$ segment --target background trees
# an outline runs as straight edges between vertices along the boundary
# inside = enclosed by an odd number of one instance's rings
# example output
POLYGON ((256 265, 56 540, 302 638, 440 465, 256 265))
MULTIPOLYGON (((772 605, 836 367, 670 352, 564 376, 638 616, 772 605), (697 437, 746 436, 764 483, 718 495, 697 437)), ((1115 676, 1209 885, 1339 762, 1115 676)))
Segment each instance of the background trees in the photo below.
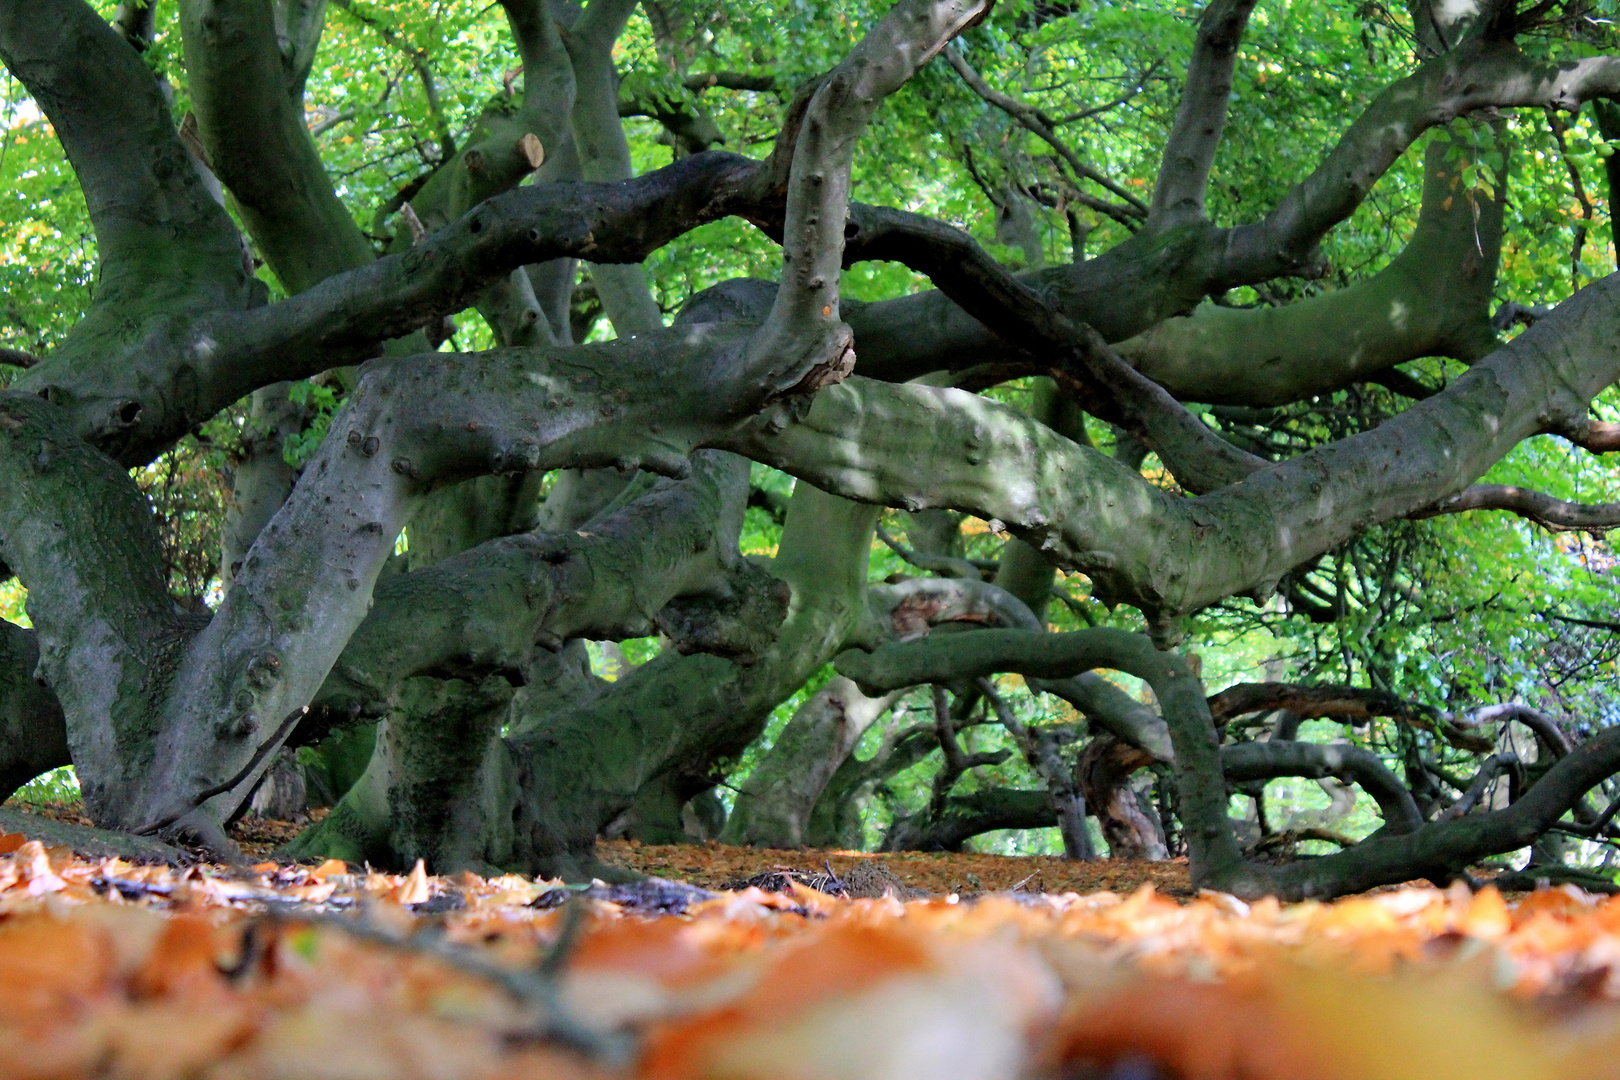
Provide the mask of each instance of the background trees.
POLYGON ((1620 73, 1602 6, 1493 4, 1469 14, 1329 5, 973 5, 435 4, 193 2, 100 9, 57 0, 3 6, 6 392, 0 404, 0 548, 33 629, 8 629, 1 703, 13 784, 71 760, 98 822, 228 850, 222 828, 291 748, 338 803, 292 850, 361 859, 594 874, 597 835, 953 847, 989 830, 1056 827, 1069 854, 1189 852, 1201 881, 1245 892, 1319 893, 1456 870, 1539 840, 1543 863, 1595 857, 1567 839, 1606 841, 1614 721, 1613 506, 1613 237, 1606 210, 1620 73), (1303 843, 1344 853, 1273 866, 1303 843), (1322 782, 1315 817, 1294 804, 1309 781, 1322 782))

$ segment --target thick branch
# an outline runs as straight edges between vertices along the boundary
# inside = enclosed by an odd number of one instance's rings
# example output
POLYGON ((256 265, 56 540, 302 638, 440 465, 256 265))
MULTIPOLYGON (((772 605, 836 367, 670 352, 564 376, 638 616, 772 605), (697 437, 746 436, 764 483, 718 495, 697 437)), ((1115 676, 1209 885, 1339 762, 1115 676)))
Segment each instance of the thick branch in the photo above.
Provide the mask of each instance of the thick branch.
POLYGON ((65 715, 74 719, 68 735, 87 807, 94 816, 121 802, 153 760, 151 701, 164 685, 186 631, 167 592, 151 509, 127 473, 64 430, 60 412, 33 394, 0 391, 0 559, 12 567, 29 591, 29 613, 39 635, 39 674, 52 687, 65 715))
MULTIPOLYGON (((1496 171, 1494 197, 1479 188, 1458 189, 1459 164, 1447 160, 1449 143, 1433 142, 1425 154, 1422 203, 1415 229, 1404 248, 1380 272, 1351 285, 1279 307, 1236 308, 1203 303, 1190 316, 1171 318, 1117 346, 1127 362, 1184 399, 1255 406, 1285 403, 1328 392, 1382 372, 1393 374, 1393 365, 1423 356, 1444 355, 1471 361, 1495 348, 1498 342, 1489 317, 1501 243, 1506 188, 1504 171, 1496 171)), ((1505 157, 1508 147, 1499 140, 1496 147, 1505 157)))
POLYGON ((924 822, 898 821, 894 830, 884 841, 883 850, 959 851, 965 841, 983 833, 1003 829, 1034 829, 1052 827, 1057 823, 1049 791, 996 788, 948 797, 940 814, 930 814, 924 822))
POLYGON ((758 169, 751 159, 717 153, 692 157, 632 181, 609 185, 559 184, 519 188, 491 199, 414 247, 331 279, 276 305, 247 312, 211 315, 152 335, 134 352, 89 356, 74 364, 48 362, 28 372, 13 385, 60 400, 81 433, 129 464, 142 464, 183 433, 256 388, 284 379, 300 378, 375 355, 379 342, 404 335, 472 304, 487 285, 520 266, 568 256, 634 262, 691 228, 725 215, 758 169))
POLYGON ((1088 410, 1124 426, 1158 453, 1187 489, 1202 492, 1234 482, 1266 463, 1230 445, 1183 408, 1167 391, 1125 363, 1092 327, 1074 324, 1046 300, 994 260, 970 236, 937 220, 893 210, 860 206, 853 216, 854 241, 862 258, 890 258, 928 275, 945 294, 1008 343, 1029 351, 1081 397, 1088 410))
POLYGON ((373 713, 399 683, 415 675, 451 673, 462 679, 489 672, 520 672, 535 641, 553 648, 574 637, 609 640, 655 633, 654 618, 674 597, 717 589, 739 560, 735 546, 747 476, 745 462, 724 453, 704 452, 694 455, 692 475, 680 481, 660 480, 647 485, 648 491, 576 529, 511 536, 488 542, 421 570, 381 579, 370 609, 311 704, 315 714, 373 713))
POLYGON ((1422 826, 1423 818, 1410 792, 1374 753, 1356 747, 1333 744, 1313 744, 1294 741, 1244 743, 1222 747, 1220 760, 1227 782, 1234 783, 1290 776, 1321 779, 1331 776, 1348 783, 1355 783, 1375 799, 1386 825, 1377 835, 1392 835, 1412 832, 1422 826))
POLYGON ((1313 173, 1293 188, 1262 222, 1235 228, 1230 232, 1220 275, 1234 284, 1253 282, 1258 267, 1275 267, 1283 257, 1302 264, 1310 260, 1310 252, 1331 227, 1346 219, 1390 166, 1427 129, 1487 106, 1576 109, 1583 101, 1620 93, 1620 59, 1596 57, 1551 66, 1519 52, 1510 42, 1475 39, 1428 62, 1411 75, 1387 88, 1363 111, 1313 173))
POLYGON ((39 658, 36 634, 10 622, 0 621, 0 801, 7 799, 14 790, 44 772, 71 763, 63 713, 55 695, 34 677, 39 658))
POLYGON ((1155 225, 1165 225, 1204 218, 1205 190, 1226 119, 1237 50, 1256 0, 1215 0, 1203 10, 1177 114, 1165 147, 1155 189, 1150 220, 1155 225))
POLYGON ((776 298, 755 347, 777 355, 814 354, 818 363, 834 365, 825 378, 842 377, 853 363, 851 334, 839 315, 839 292, 849 200, 850 172, 856 140, 885 98, 896 91, 959 32, 983 16, 989 5, 983 0, 903 0, 874 26, 844 61, 815 90, 805 110, 793 152, 782 237, 782 275, 776 298))
POLYGON ((1161 619, 1245 590, 1262 597, 1293 567, 1347 539, 1368 524, 1404 516, 1463 489, 1521 440, 1546 428, 1585 422, 1587 402, 1620 375, 1620 347, 1612 330, 1620 278, 1595 282, 1447 388, 1373 430, 1312 451, 1196 499, 1173 499, 1118 463, 1066 440, 1019 413, 962 391, 913 385, 895 386, 855 378, 820 393, 802 421, 776 410, 747 425, 725 445, 847 496, 911 508, 944 506, 999 520, 1061 565, 1091 575, 1100 595, 1136 604, 1161 619))
POLYGON ((213 0, 183 0, 181 22, 190 95, 210 167, 230 191, 254 242, 289 294, 301 292, 333 274, 367 264, 374 258, 372 248, 334 191, 306 125, 301 102, 291 96, 270 5, 213 0))

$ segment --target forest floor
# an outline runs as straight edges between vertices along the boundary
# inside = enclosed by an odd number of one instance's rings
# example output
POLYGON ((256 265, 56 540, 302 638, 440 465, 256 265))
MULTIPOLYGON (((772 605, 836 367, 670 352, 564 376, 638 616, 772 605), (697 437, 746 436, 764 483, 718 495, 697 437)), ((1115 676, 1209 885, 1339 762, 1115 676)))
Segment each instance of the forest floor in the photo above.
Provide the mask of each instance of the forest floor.
MULTIPOLYGON (((605 861, 656 876, 640 884, 576 886, 515 876, 391 874, 343 864, 172 865, 87 857, 14 831, 0 841, 0 1079, 273 1080, 1300 1080, 1602 1080, 1620 1077, 1620 901, 1564 886, 1519 895, 1412 884, 1327 903, 1280 904, 1189 890, 1185 865, 971 855, 946 856, 602 844, 605 861)), ((295 830, 291 823, 247 822, 237 838, 258 849, 295 830)))
MULTIPOLYGON (((1194 896, 1185 859, 1157 862, 1103 859, 1081 863, 1056 856, 1014 856, 974 853, 917 852, 867 853, 842 850, 751 848, 717 844, 648 845, 632 841, 604 841, 597 850, 605 864, 706 889, 734 888, 760 876, 788 870, 804 878, 829 871, 840 880, 862 866, 880 866, 917 896, 971 896, 991 892, 1090 893, 1105 891, 1127 894, 1149 883, 1162 895, 1184 901, 1194 896)), ((231 826, 230 833, 250 859, 273 859, 275 850, 307 828, 309 823, 245 817, 231 826)), ((78 803, 21 806, 10 802, 7 808, 24 809, 72 824, 92 825, 78 803)), ((326 811, 316 810, 312 820, 318 820, 326 811)))
POLYGON ((840 879, 856 874, 856 867, 880 864, 910 889, 937 896, 1019 891, 1031 893, 1091 893, 1105 891, 1127 894, 1149 883, 1162 895, 1185 900, 1194 896, 1185 859, 1155 862, 1104 859, 1082 863, 1054 856, 1014 856, 972 853, 893 852, 877 854, 842 851, 747 848, 712 843, 700 845, 644 845, 629 840, 600 843, 598 853, 605 863, 710 889, 731 887, 759 875, 787 869, 803 874, 830 873, 840 879))

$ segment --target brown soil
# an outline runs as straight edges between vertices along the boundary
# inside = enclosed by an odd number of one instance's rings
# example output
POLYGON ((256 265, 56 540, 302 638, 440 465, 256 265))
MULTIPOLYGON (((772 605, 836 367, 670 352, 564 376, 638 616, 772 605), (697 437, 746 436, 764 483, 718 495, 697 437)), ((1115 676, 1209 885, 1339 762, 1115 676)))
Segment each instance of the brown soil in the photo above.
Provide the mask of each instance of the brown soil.
POLYGON ((717 888, 781 867, 822 873, 826 864, 841 878, 859 863, 881 862, 908 886, 935 894, 971 894, 1020 888, 1032 892, 1129 892, 1151 883, 1159 893, 1178 898, 1193 896, 1185 859, 1159 863, 1118 860, 1075 862, 1054 856, 1007 856, 986 854, 908 852, 871 854, 843 851, 761 849, 720 845, 644 845, 623 840, 599 844, 599 855, 606 863, 703 887, 717 888))

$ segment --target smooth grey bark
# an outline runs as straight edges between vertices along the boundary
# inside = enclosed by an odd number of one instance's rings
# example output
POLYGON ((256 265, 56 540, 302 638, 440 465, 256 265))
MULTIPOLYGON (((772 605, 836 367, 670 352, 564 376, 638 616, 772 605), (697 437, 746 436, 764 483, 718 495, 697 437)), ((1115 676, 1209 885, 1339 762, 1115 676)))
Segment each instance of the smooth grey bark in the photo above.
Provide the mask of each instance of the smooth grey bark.
MULTIPOLYGON (((869 698, 839 675, 809 698, 787 723, 770 750, 759 760, 738 792, 723 838, 728 842, 785 848, 803 846, 815 807, 829 781, 852 752, 866 730, 892 705, 900 690, 869 698)), ((857 645, 871 647, 883 640, 908 640, 927 635, 935 627, 1008 626, 1037 630, 1040 624, 1023 603, 997 586, 973 579, 921 578, 868 587, 866 617, 853 627, 839 649, 857 645)))
POLYGON ((1128 602, 1148 612, 1158 631, 1174 637, 1176 618, 1222 597, 1240 593, 1266 597, 1289 568, 1342 542, 1371 523, 1405 516, 1460 491, 1521 440, 1542 431, 1586 428, 1586 404, 1620 375, 1620 354, 1610 327, 1620 281, 1604 279, 1580 291, 1546 319, 1481 361, 1449 387, 1374 429, 1250 474, 1245 479, 1194 499, 1175 499, 1096 451, 1069 442, 1020 413, 956 389, 879 383, 856 376, 819 394, 802 420, 776 408, 744 426, 723 445, 849 496, 905 507, 948 506, 1002 521, 1061 565, 1090 575, 1099 598, 1128 602))
POLYGON ((1177 113, 1165 143, 1149 216, 1150 225, 1205 219, 1204 199, 1210 173, 1225 125, 1238 46, 1255 4, 1254 0, 1215 0, 1202 11, 1177 113))
POLYGON ((803 847, 811 813, 831 777, 856 746, 869 727, 885 713, 902 691, 871 697, 862 694, 852 681, 837 675, 826 686, 809 697, 792 716, 768 752, 751 771, 738 793, 720 840, 727 843, 776 848, 803 847))
POLYGON ((290 400, 291 383, 276 383, 252 393, 243 440, 243 455, 230 477, 230 494, 221 530, 220 578, 227 592, 252 543, 283 503, 296 481, 297 470, 284 459, 285 440, 302 429, 306 411, 290 400))
MULTIPOLYGON (((575 77, 576 93, 570 119, 582 179, 594 182, 622 181, 633 176, 629 147, 621 125, 618 106, 618 80, 611 56, 614 44, 637 5, 635 0, 592 0, 570 29, 565 44, 575 77)), ((662 326, 662 318, 648 288, 644 270, 639 264, 592 263, 589 270, 605 312, 620 336, 643 333, 662 326)))
POLYGON ((115 823, 156 758, 156 733, 149 704, 160 696, 193 621, 182 618, 168 594, 151 509, 124 471, 62 428, 63 413, 34 394, 0 391, 0 557, 29 589, 28 610, 38 636, 39 674, 51 687, 68 721, 67 736, 88 812, 96 819, 115 823))
POLYGON ((1139 702, 1103 677, 1086 671, 1073 677, 1029 680, 1030 689, 1050 693, 1072 704, 1093 726, 1146 753, 1155 761, 1166 763, 1173 761, 1174 753, 1165 723, 1155 710, 1139 702))
POLYGON ((420 570, 381 580, 368 614, 350 639, 312 704, 317 715, 330 711, 337 716, 370 713, 405 678, 438 671, 503 672, 517 678, 535 644, 552 649, 575 637, 627 638, 652 634, 658 614, 676 597, 744 588, 751 575, 741 564, 735 548, 746 496, 747 464, 717 451, 694 454, 692 475, 680 481, 648 477, 644 493, 576 527, 497 538, 420 570))
MULTIPOLYGON (((180 20, 190 95, 209 166, 227 188, 261 254, 289 294, 302 292, 336 273, 367 265, 375 258, 370 244, 337 196, 305 123, 297 73, 285 67, 272 6, 240 0, 183 0, 180 20)), ((318 39, 318 22, 307 24, 305 51, 318 39)))
MULTIPOLYGON (((704 415, 726 427, 783 393, 813 389, 847 371, 848 335, 833 313, 836 286, 843 231, 816 224, 824 214, 843 220, 854 139, 874 109, 978 9, 922 4, 900 7, 879 24, 811 100, 788 180, 787 222, 793 232, 783 258, 828 271, 780 288, 771 315, 757 331, 726 344, 706 326, 679 330, 704 373, 728 353, 742 364, 745 397, 731 400, 701 376, 687 384, 697 394, 671 431, 632 404, 637 396, 673 399, 636 375, 630 356, 650 339, 625 339, 605 373, 569 370, 576 354, 564 353, 563 372, 513 370, 518 354, 490 353, 473 364, 441 365, 431 357, 373 368, 333 423, 333 431, 291 497, 262 533, 219 612, 189 645, 160 720, 158 764, 128 813, 146 831, 229 815, 274 749, 285 739, 363 614, 376 579, 414 505, 436 485, 468 476, 584 464, 642 465, 683 474, 704 415), (476 384, 481 394, 449 416, 436 416, 428 401, 453 401, 476 384), (306 614, 309 597, 322 597, 318 619, 306 614), (571 416, 591 418, 583 430, 571 416)), ((666 351, 658 370, 667 379, 672 368, 666 351)))

